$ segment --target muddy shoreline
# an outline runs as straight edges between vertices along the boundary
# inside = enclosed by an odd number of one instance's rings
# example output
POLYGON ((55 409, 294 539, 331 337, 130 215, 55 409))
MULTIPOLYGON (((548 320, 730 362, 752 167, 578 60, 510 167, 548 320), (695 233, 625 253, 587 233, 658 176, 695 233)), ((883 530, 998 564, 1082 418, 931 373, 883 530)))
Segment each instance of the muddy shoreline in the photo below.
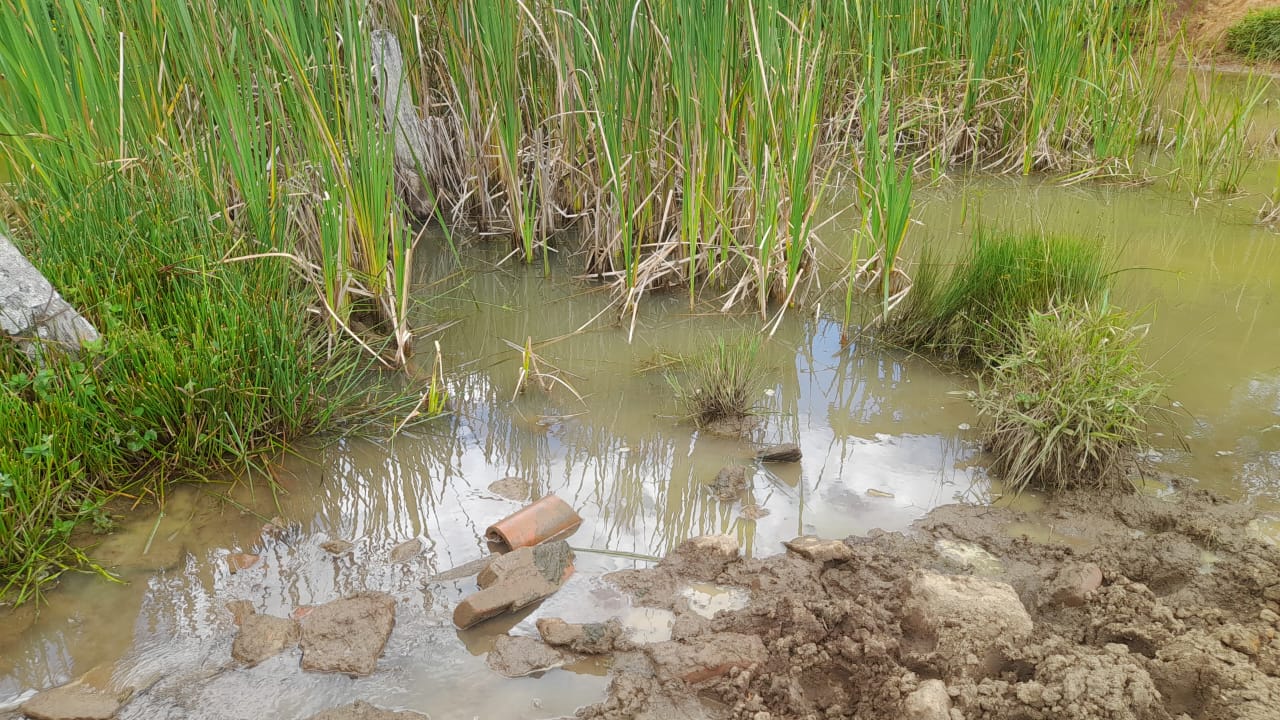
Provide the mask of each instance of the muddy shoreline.
MULTIPOLYGON (((905 533, 878 532, 837 540, 803 537, 787 543, 783 553, 748 560, 728 535, 688 539, 654 567, 611 572, 601 582, 630 595, 632 608, 660 619, 641 634, 624 620, 574 625, 543 615, 533 628, 518 626, 497 637, 488 658, 493 671, 545 684, 547 675, 589 665, 611 671, 606 698, 577 712, 583 719, 670 718, 778 720, 784 718, 1084 720, 1260 720, 1280 714, 1280 550, 1257 529, 1253 509, 1190 489, 1171 500, 1135 495, 1058 497, 1047 513, 977 505, 947 505, 936 508, 905 533), (707 602, 705 592, 722 593, 726 603, 707 602)), ((117 715, 132 718, 153 693, 197 693, 249 668, 227 656, 210 674, 162 679, 125 697, 117 715)), ((399 717, 367 705, 345 707, 363 696, 357 681, 324 718, 399 717)), ((387 620, 368 658, 370 673, 387 672, 375 662, 392 627, 396 602, 385 596, 387 620)))
POLYGON ((654 569, 618 572, 609 579, 636 594, 639 602, 674 612, 671 641, 617 652, 608 700, 579 712, 583 718, 848 718, 1120 720, 1274 718, 1280 715, 1280 552, 1251 531, 1251 510, 1194 491, 1173 502, 1138 496, 1068 496, 1054 504, 1052 535, 1034 540, 1015 531, 1029 516, 1007 509, 957 505, 939 507, 917 523, 913 534, 877 533, 836 543, 816 541, 765 559, 747 560, 686 545, 654 569), (707 619, 691 611, 678 589, 695 581, 748 588, 749 604, 707 619))

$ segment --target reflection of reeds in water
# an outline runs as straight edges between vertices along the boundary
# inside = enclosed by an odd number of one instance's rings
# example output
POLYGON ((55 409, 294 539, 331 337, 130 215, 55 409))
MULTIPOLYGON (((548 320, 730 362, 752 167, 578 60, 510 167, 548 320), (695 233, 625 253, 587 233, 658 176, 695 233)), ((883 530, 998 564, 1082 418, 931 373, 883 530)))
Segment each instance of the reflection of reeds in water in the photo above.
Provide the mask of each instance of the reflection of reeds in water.
MULTIPOLYGON (((374 453, 375 471, 365 470, 361 481, 374 493, 378 477, 394 478, 391 487, 406 506, 386 520, 408 532, 420 528, 445 546, 479 547, 485 525, 515 508, 510 501, 500 500, 486 489, 492 481, 511 474, 532 480, 534 496, 555 492, 579 510, 587 521, 572 545, 660 556, 688 537, 710 533, 735 534, 746 552, 776 552, 778 547, 758 548, 760 538, 806 531, 807 505, 822 497, 823 483, 838 483, 866 472, 849 464, 877 431, 903 419, 917 423, 937 412, 934 384, 902 385, 910 369, 888 357, 840 351, 840 323, 824 318, 784 323, 754 361, 768 389, 757 397, 763 425, 745 440, 715 437, 680 419, 678 405, 659 374, 637 372, 655 350, 619 342, 620 330, 575 335, 555 342, 537 342, 579 322, 558 311, 565 289, 548 295, 537 271, 476 274, 467 281, 475 302, 451 300, 440 305, 446 318, 453 308, 471 308, 471 333, 454 351, 466 357, 446 360, 449 366, 463 368, 449 389, 456 403, 453 429, 439 429, 445 438, 425 434, 430 428, 413 431, 394 444, 394 473, 374 453), (758 469, 752 490, 736 501, 721 501, 706 487, 723 465, 748 462, 758 443, 800 442, 820 453, 811 464, 758 469), (512 399, 521 353, 502 344, 499 338, 530 332, 548 360, 577 377, 584 401, 561 389, 528 391, 512 399), (757 501, 773 515, 758 522, 740 517, 744 505, 757 501), (903 387, 920 390, 901 403, 903 387), (515 307, 539 307, 534 313, 515 307)), ((729 332, 735 322, 716 316, 689 322, 679 333, 668 326, 654 336, 644 329, 640 343, 672 341, 671 350, 694 351, 708 331, 729 332)), ((955 476, 946 452, 965 453, 964 443, 938 440, 943 466, 936 470, 942 479, 955 476)), ((596 309, 589 305, 572 311, 589 316, 596 309)), ((443 276, 452 272, 446 265, 435 268, 443 276)))
MULTIPOLYGON (((394 452, 409 455, 412 472, 458 487, 422 493, 423 513, 451 512, 428 507, 432 503, 460 501, 476 513, 477 497, 489 498, 486 512, 508 513, 512 505, 497 502, 485 488, 492 481, 511 474, 533 481, 535 495, 556 492, 580 510, 587 520, 574 545, 659 555, 688 537, 708 533, 731 533, 754 552, 762 528, 773 538, 779 518, 801 507, 795 534, 804 533, 805 507, 819 483, 837 481, 863 440, 849 439, 850 433, 866 436, 899 419, 917 420, 933 414, 936 397, 926 397, 927 383, 904 405, 899 400, 908 369, 892 359, 875 354, 840 352, 839 324, 823 317, 780 324, 772 340, 762 345, 754 362, 767 390, 756 397, 763 424, 746 440, 715 438, 680 420, 678 404, 659 373, 640 371, 646 361, 661 354, 694 354, 709 334, 742 334, 741 321, 717 316, 683 319, 674 327, 662 308, 651 306, 640 315, 640 343, 621 343, 619 329, 570 334, 609 301, 606 295, 574 297, 572 289, 544 282, 538 271, 495 269, 458 275, 451 261, 423 257, 420 279, 429 284, 445 277, 464 286, 434 304, 434 318, 451 319, 465 314, 469 332, 452 343, 446 365, 460 369, 449 389, 456 403, 454 421, 468 429, 464 438, 451 444, 429 436, 401 438, 394 452), (758 443, 803 442, 832 435, 828 461, 822 462, 815 477, 806 477, 799 466, 778 467, 756 475, 754 492, 741 502, 757 501, 775 514, 758 523, 740 518, 741 503, 719 501, 705 487, 723 465, 747 461, 758 443), (531 336, 539 354, 571 376, 584 401, 563 389, 531 390, 512 399, 522 355, 501 339, 531 336)), ((460 535, 474 542, 491 517, 458 517, 460 535)), ((552 263, 553 275, 564 266, 552 263)))

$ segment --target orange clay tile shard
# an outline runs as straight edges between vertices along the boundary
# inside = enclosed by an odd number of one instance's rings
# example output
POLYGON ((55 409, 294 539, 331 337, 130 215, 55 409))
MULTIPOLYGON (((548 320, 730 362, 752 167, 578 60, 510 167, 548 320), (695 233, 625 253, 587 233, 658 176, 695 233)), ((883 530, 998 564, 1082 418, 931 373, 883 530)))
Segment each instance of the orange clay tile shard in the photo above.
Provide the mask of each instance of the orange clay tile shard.
POLYGON ((505 551, 534 546, 552 539, 562 539, 572 534, 580 526, 582 519, 566 502, 554 495, 548 495, 488 527, 485 534, 488 541, 499 546, 505 551))

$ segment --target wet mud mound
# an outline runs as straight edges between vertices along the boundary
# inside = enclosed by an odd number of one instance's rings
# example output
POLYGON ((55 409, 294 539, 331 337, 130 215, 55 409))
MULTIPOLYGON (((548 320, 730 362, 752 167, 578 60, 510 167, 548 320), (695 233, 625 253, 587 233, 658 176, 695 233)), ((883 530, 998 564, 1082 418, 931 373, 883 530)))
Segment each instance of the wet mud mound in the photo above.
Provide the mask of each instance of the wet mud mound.
POLYGON ((608 699, 579 713, 583 718, 843 718, 937 720, 1126 720, 1280 718, 1280 551, 1250 534, 1248 509, 1193 493, 1174 503, 1142 497, 1064 497, 1047 520, 992 508, 947 505, 921 520, 911 536, 889 533, 837 541, 803 539, 789 544, 787 553, 760 560, 740 559, 731 538, 701 538, 689 541, 654 569, 625 571, 608 577, 642 604, 674 612, 671 638, 663 642, 620 647, 608 699), (683 589, 697 582, 744 588, 751 594, 747 606, 705 618, 692 610, 683 589))

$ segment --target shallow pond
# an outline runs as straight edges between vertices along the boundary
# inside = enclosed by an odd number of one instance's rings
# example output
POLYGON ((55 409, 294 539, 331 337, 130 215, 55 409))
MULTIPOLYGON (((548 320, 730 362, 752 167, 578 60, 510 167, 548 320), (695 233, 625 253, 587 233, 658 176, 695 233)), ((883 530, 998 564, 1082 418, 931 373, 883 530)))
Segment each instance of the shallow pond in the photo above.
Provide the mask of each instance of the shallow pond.
MULTIPOLYGON (((608 570, 635 566, 692 534, 736 534, 748 554, 778 553, 782 541, 807 532, 835 538, 880 528, 898 531, 934 506, 955 501, 991 502, 998 493, 984 477, 971 409, 961 395, 970 380, 867 342, 842 350, 840 321, 822 309, 790 312, 764 350, 763 424, 746 440, 718 438, 681 422, 663 373, 642 371, 665 356, 696 349, 715 336, 761 333, 762 319, 690 310, 684 293, 649 297, 630 328, 594 318, 610 303, 607 291, 573 278, 574 260, 555 263, 550 275, 497 261, 499 251, 464 247, 461 269, 450 252, 421 252, 421 324, 453 324, 438 334, 453 381, 455 414, 387 441, 347 440, 324 447, 299 447, 274 474, 282 491, 274 495, 264 480, 172 490, 163 513, 136 514, 90 553, 119 572, 121 585, 92 576, 68 576, 35 618, 27 608, 0 621, 0 708, 11 707, 35 691, 91 672, 93 683, 146 690, 122 713, 125 718, 300 718, 355 699, 427 712, 434 718, 538 718, 563 716, 603 696, 608 668, 590 663, 518 680, 499 679, 483 662, 496 633, 531 633, 536 616, 584 620, 619 615, 654 624, 599 578, 608 570), (578 550, 577 573, 560 593, 530 612, 462 633, 450 624, 452 606, 475 586, 471 579, 424 585, 424 578, 482 556, 484 527, 524 504, 489 487, 509 475, 526 479, 531 497, 554 492, 579 510, 586 521, 570 542, 578 550), (246 670, 228 666, 233 626, 226 602, 247 598, 261 611, 279 614, 361 589, 385 590, 399 599, 396 630, 374 676, 362 680, 302 673, 291 653, 246 670), (704 487, 726 463, 748 467, 751 508, 718 500, 704 487), (516 393, 521 355, 504 341, 521 345, 531 337, 543 368, 567 384, 516 393), (263 523, 276 515, 294 524, 283 537, 267 539, 258 565, 232 573, 227 555, 257 550, 263 523), (799 442, 805 457, 799 465, 760 466, 749 458, 760 443, 799 442), (404 564, 390 563, 389 550, 411 537, 423 540, 424 552, 404 564), (356 542, 355 557, 335 559, 318 546, 333 537, 356 542)), ((1069 188, 1022 180, 992 179, 942 185, 923 192, 911 243, 956 246, 978 225, 1036 228, 1098 236, 1121 251, 1119 301, 1151 321, 1150 353, 1169 377, 1180 414, 1156 439, 1160 471, 1193 477, 1203 486, 1280 511, 1280 237, 1253 224, 1256 196, 1199 205, 1160 188, 1069 188)), ((851 231, 851 219, 840 214, 824 230, 830 242, 851 231)), ((1275 170, 1269 166, 1251 180, 1262 191, 1275 170)), ((1043 500, 1027 494, 1016 501, 1034 510, 1043 500)))

